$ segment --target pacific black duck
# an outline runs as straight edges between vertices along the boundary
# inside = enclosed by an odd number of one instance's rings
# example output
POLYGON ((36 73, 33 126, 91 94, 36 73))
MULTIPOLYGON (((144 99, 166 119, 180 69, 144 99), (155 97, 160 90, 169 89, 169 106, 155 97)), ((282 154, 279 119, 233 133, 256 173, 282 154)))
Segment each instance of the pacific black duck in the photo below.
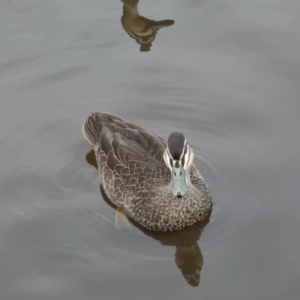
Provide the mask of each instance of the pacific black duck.
POLYGON ((178 230, 202 220, 210 213, 212 205, 211 198, 201 175, 193 163, 193 150, 188 144, 183 134, 179 132, 173 132, 166 141, 143 128, 126 122, 116 115, 102 112, 91 114, 83 124, 83 133, 85 138, 93 147, 98 166, 99 176, 105 192, 112 202, 126 212, 137 222, 149 229, 167 231, 178 230))

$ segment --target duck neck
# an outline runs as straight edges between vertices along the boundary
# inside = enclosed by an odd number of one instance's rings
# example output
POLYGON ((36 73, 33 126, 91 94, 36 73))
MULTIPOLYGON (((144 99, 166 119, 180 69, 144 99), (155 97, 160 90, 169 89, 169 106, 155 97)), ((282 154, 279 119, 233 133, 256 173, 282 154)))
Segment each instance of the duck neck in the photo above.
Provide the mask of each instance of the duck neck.
POLYGON ((139 14, 137 6, 138 5, 132 6, 124 3, 123 10, 124 15, 130 16, 134 18, 139 16, 139 14))

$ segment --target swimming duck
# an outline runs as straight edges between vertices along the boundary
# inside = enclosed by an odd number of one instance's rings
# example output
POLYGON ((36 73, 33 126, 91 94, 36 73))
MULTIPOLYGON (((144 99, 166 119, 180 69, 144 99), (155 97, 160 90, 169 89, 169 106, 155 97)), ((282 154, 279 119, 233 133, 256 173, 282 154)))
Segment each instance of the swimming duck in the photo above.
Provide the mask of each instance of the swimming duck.
POLYGON ((181 132, 172 132, 167 141, 139 126, 126 122, 115 114, 102 112, 98 112, 89 116, 83 125, 83 134, 85 138, 93 147, 98 166, 98 171, 103 188, 109 199, 117 206, 129 214, 132 219, 149 229, 160 231, 170 231, 182 229, 206 218, 210 213, 212 206, 211 197, 200 173, 193 163, 194 153, 181 132))

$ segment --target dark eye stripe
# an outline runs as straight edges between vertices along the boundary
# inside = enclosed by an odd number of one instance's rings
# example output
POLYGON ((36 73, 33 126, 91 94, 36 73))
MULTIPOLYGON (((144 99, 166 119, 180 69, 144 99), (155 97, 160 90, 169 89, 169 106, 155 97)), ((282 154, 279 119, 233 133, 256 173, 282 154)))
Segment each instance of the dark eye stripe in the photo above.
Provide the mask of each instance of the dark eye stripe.
POLYGON ((185 165, 185 153, 181 160, 181 164, 184 168, 185 165))
POLYGON ((172 169, 173 165, 173 161, 171 157, 169 149, 167 147, 167 151, 168 155, 167 155, 169 158, 169 164, 172 169))
POLYGON ((184 168, 187 168, 185 167, 189 164, 190 158, 190 152, 187 151, 187 147, 186 147, 184 156, 185 160, 185 163, 184 168))

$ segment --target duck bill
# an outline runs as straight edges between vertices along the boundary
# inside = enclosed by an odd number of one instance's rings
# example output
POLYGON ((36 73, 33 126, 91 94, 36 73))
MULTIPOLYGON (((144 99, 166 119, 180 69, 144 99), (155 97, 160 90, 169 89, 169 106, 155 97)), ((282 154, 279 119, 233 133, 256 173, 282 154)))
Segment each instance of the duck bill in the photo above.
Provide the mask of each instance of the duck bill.
POLYGON ((171 172, 172 176, 172 191, 173 195, 179 198, 183 196, 186 192, 187 189, 186 184, 186 178, 185 171, 181 166, 177 168, 175 167, 173 167, 171 172))

